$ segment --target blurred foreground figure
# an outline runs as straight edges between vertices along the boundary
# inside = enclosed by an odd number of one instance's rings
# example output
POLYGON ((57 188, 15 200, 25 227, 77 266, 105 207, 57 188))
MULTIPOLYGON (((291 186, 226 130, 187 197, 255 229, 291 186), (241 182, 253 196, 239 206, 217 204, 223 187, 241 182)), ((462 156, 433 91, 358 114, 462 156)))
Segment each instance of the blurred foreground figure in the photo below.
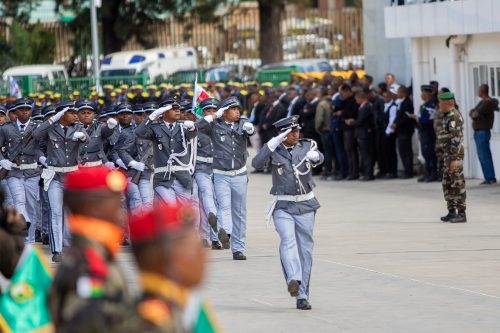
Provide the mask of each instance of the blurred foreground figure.
POLYGON ((0 332, 52 332, 53 328, 46 303, 48 290, 52 281, 52 275, 45 259, 39 248, 30 244, 23 244, 28 231, 27 223, 22 216, 13 208, 2 209, 4 200, 3 193, 0 193, 0 273, 10 280, 10 284, 4 292, 0 291, 0 332))
POLYGON ((116 262, 116 257, 122 237, 122 213, 121 198, 127 186, 127 180, 124 174, 119 171, 109 169, 103 166, 83 168, 67 176, 65 184, 64 203, 69 213, 69 226, 72 238, 72 245, 65 252, 65 256, 56 274, 49 298, 50 310, 57 332, 85 333, 94 332, 108 332, 119 323, 123 322, 131 304, 125 280, 116 262))
POLYGON ((199 236, 194 227, 197 213, 189 206, 173 204, 157 203, 154 210, 144 211, 130 218, 130 231, 133 252, 140 270, 140 279, 143 290, 142 294, 134 310, 135 312, 116 332, 201 332, 205 333, 220 332, 215 327, 204 303, 189 290, 198 287, 201 283, 205 271, 206 253, 199 241, 199 236))

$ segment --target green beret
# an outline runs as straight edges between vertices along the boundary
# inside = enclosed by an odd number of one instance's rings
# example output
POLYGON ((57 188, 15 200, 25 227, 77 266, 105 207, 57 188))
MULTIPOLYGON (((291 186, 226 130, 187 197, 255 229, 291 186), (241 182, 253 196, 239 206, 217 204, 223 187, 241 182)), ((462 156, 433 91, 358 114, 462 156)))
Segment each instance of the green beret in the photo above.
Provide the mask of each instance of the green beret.
POLYGON ((445 101, 448 100, 454 100, 455 98, 454 94, 451 92, 447 92, 443 93, 438 96, 439 100, 445 101))

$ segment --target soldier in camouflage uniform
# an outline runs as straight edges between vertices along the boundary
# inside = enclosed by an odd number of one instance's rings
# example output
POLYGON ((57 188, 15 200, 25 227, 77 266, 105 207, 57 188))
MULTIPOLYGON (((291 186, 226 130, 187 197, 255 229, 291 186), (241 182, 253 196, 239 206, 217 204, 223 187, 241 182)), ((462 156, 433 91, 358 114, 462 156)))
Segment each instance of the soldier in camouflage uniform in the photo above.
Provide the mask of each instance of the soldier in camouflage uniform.
POLYGON ((462 116, 455 106, 454 94, 450 92, 439 94, 440 106, 440 112, 444 114, 442 130, 438 133, 438 146, 442 149, 443 163, 443 190, 445 199, 447 203, 448 214, 440 219, 444 222, 459 223, 467 222, 465 211, 466 211, 466 201, 465 180, 463 172, 463 160, 464 156, 463 135, 463 126, 464 124, 462 116))
POLYGON ((122 172, 109 169, 103 166, 83 168, 67 175, 65 183, 64 203, 70 214, 68 220, 72 238, 72 246, 65 251, 65 256, 58 270, 49 294, 49 308, 57 333, 69 332, 74 333, 109 332, 126 318, 132 304, 124 277, 116 262, 116 258, 122 236, 122 226, 123 221, 121 199, 127 186, 127 179, 122 172))
MULTIPOLYGON (((435 151, 437 159, 437 169, 438 179, 442 180, 443 172, 443 151, 438 140, 436 140, 435 151)), ((444 114, 441 112, 436 112, 433 124, 434 130, 437 137, 443 128, 443 120, 444 114)))

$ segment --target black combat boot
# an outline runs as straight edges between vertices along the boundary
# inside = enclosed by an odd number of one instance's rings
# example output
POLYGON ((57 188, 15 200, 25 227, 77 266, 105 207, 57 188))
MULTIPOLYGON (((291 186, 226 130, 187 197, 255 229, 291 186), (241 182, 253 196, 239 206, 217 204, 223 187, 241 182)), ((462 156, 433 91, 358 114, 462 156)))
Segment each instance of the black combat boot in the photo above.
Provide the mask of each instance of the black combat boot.
POLYGON ((465 211, 459 211, 457 215, 455 217, 451 218, 449 222, 452 223, 466 223, 467 221, 466 215, 465 211))
POLYGON ((449 210, 448 214, 447 215, 440 218, 442 222, 451 222, 449 221, 457 216, 457 215, 455 211, 456 210, 449 210))

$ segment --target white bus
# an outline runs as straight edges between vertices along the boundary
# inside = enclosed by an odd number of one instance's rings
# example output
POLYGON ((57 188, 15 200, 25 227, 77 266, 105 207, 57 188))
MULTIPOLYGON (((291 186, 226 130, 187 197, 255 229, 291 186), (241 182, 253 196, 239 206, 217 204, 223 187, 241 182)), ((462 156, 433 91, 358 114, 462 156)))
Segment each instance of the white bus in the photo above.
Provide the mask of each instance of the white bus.
POLYGON ((158 48, 145 50, 117 52, 105 56, 102 62, 100 74, 101 77, 124 76, 132 76, 146 74, 151 81, 159 77, 165 79, 171 74, 179 70, 187 70, 197 68, 197 57, 195 49, 190 47, 169 47, 167 48, 158 48))
POLYGON ((57 79, 61 79, 68 80, 68 75, 63 65, 52 65, 44 64, 42 65, 31 65, 17 66, 9 68, 3 72, 3 79, 7 80, 11 77, 18 82, 24 77, 30 77, 35 80, 40 79, 47 79, 52 80, 57 79))

